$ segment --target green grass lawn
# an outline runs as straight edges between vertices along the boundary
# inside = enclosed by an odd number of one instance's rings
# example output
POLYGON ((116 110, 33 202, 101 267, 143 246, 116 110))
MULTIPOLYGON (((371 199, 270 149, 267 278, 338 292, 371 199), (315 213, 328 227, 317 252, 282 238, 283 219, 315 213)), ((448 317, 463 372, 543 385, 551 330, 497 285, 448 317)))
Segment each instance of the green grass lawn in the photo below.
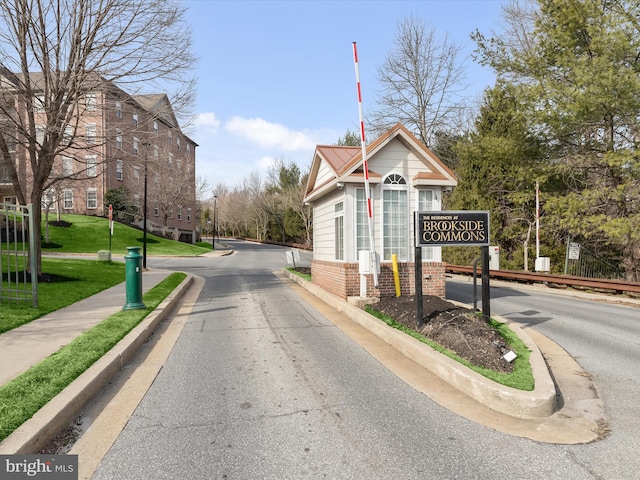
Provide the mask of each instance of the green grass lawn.
POLYGON ((38 284, 38 309, 33 309, 30 304, 17 304, 13 302, 0 302, 0 334, 64 307, 125 281, 125 264, 121 262, 99 262, 91 260, 43 258, 42 263, 43 272, 52 275, 56 281, 49 283, 42 282, 38 284))
MULTIPOLYGON (((118 312, 15 379, 0 387, 0 441, 10 434, 107 352, 145 317, 184 280, 187 274, 176 272, 143 295, 143 301, 146 308, 118 312)), ((43 256, 42 261, 42 270, 52 281, 38 283, 38 309, 33 309, 30 305, 11 302, 0 302, 0 334, 20 326, 125 281, 125 265, 124 261, 102 262, 85 259, 67 259, 43 256)), ((106 250, 109 246, 108 219, 76 215, 63 215, 62 220, 72 223, 71 227, 49 226, 50 242, 43 245, 43 252, 84 253, 97 254, 98 250, 106 250)), ((195 256, 211 251, 211 247, 191 245, 162 238, 147 234, 147 255, 195 256)), ((111 249, 113 255, 126 255, 128 246, 142 246, 143 235, 141 231, 115 223, 111 249)))
MULTIPOLYGON (((61 215, 61 220, 71 223, 71 227, 65 227, 49 225, 49 242, 45 244, 45 227, 43 219, 42 231, 43 239, 42 250, 44 254, 57 252, 66 253, 88 253, 95 254, 100 250, 109 250, 109 223, 108 219, 100 217, 77 215, 61 215)), ((147 233, 147 255, 184 256, 197 256, 212 250, 209 248, 170 240, 147 233)), ((126 255, 127 247, 136 246, 143 247, 143 232, 134 228, 115 222, 111 247, 112 255, 126 255)), ((49 216, 49 222, 55 220, 56 216, 49 216)))
POLYGON ((0 386, 0 442, 8 436, 98 360, 114 346, 164 300, 185 278, 187 274, 175 272, 157 286, 147 292, 143 297, 145 309, 130 310, 118 312, 84 333, 73 341, 27 371, 4 385, 0 386))

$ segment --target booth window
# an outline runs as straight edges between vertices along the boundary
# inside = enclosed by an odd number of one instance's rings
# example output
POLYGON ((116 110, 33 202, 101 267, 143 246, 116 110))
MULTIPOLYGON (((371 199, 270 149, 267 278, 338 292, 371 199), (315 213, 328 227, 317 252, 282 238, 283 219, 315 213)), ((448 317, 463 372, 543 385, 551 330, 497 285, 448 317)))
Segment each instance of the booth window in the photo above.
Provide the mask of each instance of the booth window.
POLYGON ((401 175, 395 174, 391 174, 383 181, 383 260, 392 260, 392 254, 396 254, 399 261, 407 261, 409 256, 408 242, 409 226, 408 220, 409 218, 408 193, 406 181, 401 175))
POLYGON ((335 215, 334 226, 335 230, 334 234, 335 242, 335 260, 344 260, 344 206, 343 202, 340 202, 335 205, 334 211, 335 215))

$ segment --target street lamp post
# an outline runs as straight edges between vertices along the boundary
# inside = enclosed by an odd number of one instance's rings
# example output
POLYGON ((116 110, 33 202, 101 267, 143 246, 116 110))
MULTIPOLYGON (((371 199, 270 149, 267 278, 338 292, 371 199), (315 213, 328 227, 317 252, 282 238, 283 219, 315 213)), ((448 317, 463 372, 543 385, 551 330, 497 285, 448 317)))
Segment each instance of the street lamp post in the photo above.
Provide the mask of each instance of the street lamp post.
POLYGON ((212 246, 212 250, 215 250, 215 240, 217 232, 217 195, 214 195, 214 202, 213 223, 213 227, 212 246))
POLYGON ((142 259, 143 269, 146 269, 147 265, 147 164, 148 146, 150 145, 147 141, 142 144, 145 148, 144 163, 144 182, 143 197, 144 195, 143 204, 143 257, 142 259))

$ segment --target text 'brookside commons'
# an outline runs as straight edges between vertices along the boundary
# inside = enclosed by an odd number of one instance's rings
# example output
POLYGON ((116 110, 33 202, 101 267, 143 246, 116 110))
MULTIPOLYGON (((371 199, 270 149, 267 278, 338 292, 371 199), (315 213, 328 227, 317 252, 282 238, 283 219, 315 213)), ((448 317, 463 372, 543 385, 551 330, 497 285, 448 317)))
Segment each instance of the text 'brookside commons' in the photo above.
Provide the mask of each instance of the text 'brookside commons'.
POLYGON ((416 212, 416 245, 423 246, 489 246, 489 211, 443 211, 441 212, 416 212))

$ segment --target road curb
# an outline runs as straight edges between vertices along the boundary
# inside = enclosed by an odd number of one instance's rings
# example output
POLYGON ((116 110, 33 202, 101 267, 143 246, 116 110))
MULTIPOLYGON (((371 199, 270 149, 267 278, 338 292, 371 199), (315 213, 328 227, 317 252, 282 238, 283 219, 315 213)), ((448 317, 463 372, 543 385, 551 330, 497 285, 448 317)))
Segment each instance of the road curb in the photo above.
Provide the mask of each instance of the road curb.
POLYGON ((535 384, 534 391, 523 391, 501 385, 477 373, 419 341, 389 326, 356 306, 283 268, 283 274, 318 298, 350 318, 444 381, 471 398, 493 410, 512 417, 526 419, 534 419, 550 417, 556 410, 557 393, 553 380, 540 351, 529 335, 524 332, 520 326, 495 316, 491 317, 507 324, 510 329, 531 349, 530 362, 535 384))
POLYGON ((108 352, 55 397, 45 405, 31 418, 0 443, 0 454, 35 454, 47 446, 57 434, 73 422, 92 398, 101 391, 132 357, 141 346, 173 309, 179 300, 188 289, 193 280, 193 275, 187 274, 186 278, 146 317, 108 352))

